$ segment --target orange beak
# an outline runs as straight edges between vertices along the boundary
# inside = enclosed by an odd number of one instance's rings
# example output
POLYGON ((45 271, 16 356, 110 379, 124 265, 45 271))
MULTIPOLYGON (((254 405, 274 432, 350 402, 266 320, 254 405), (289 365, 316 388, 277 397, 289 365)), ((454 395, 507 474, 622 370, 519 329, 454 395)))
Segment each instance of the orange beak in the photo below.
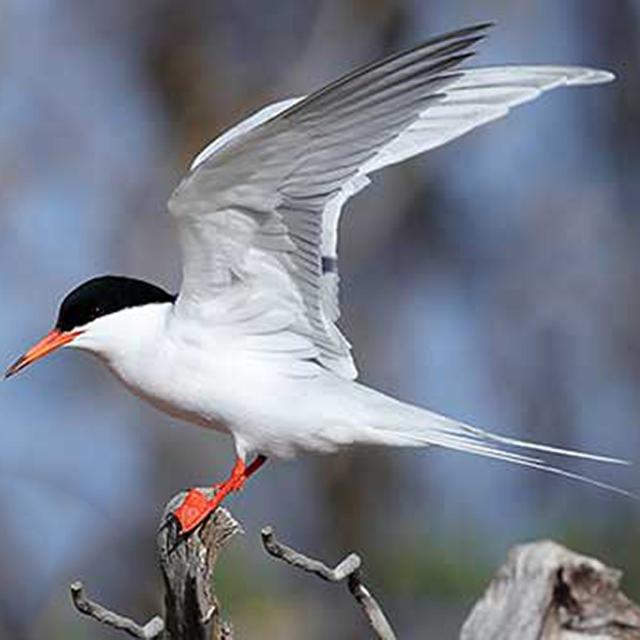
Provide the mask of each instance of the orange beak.
POLYGON ((36 361, 51 353, 61 347, 69 343, 83 332, 77 331, 64 332, 58 329, 54 329, 41 340, 31 348, 7 369, 4 376, 5 379, 9 378, 36 361))

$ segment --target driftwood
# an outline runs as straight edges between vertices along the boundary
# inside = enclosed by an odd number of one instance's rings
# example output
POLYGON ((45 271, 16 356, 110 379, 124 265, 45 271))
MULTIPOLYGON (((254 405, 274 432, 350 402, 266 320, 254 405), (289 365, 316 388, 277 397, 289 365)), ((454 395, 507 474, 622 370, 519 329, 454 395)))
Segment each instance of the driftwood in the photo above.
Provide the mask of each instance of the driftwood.
MULTIPOLYGON (((620 591, 621 572, 607 567, 598 560, 579 555, 553 542, 541 541, 514 548, 463 625, 459 640, 640 640, 640 609, 620 591)), ((156 616, 143 626, 86 598, 81 583, 75 582, 71 587, 72 600, 78 611, 131 636, 145 640, 233 640, 232 626, 223 620, 220 604, 216 598, 213 577, 217 558, 228 541, 242 529, 226 509, 220 508, 189 536, 180 538, 170 514, 184 494, 169 502, 158 537, 158 551, 165 589, 165 619, 156 616)), ((346 582, 348 588, 365 615, 374 637, 380 640, 395 640, 396 636, 380 606, 362 582, 360 556, 351 553, 333 569, 279 542, 269 526, 262 530, 262 541, 266 552, 293 567, 313 574, 330 582, 346 582)))
POLYGON ((482 598, 473 608, 462 629, 460 640, 640 640, 640 608, 626 597, 619 588, 623 572, 609 568, 598 560, 577 554, 551 541, 542 541, 519 546, 511 550, 504 565, 499 569, 482 598))

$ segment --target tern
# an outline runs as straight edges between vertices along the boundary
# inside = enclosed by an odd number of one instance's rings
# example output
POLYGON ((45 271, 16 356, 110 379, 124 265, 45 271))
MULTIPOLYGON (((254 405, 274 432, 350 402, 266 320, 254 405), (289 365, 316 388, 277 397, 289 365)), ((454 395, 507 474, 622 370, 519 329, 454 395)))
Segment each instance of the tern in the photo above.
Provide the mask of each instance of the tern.
POLYGON ((237 458, 230 476, 207 495, 192 488, 174 513, 182 533, 192 530, 231 493, 238 490, 268 458, 289 457, 300 451, 331 452, 353 445, 438 446, 533 467, 617 489, 548 464, 541 452, 619 463, 623 460, 504 437, 400 401, 356 382, 357 373, 349 344, 336 325, 339 316, 337 254, 339 217, 346 201, 368 185, 370 174, 446 143, 557 87, 600 84, 613 80, 611 72, 574 66, 502 66, 467 68, 464 64, 492 25, 487 22, 436 37, 412 49, 362 67, 310 95, 284 100, 263 108, 218 137, 197 156, 167 205, 177 224, 183 258, 182 283, 177 296, 142 280, 112 275, 96 277, 80 285, 64 298, 53 330, 15 362, 6 372, 6 378, 61 347, 73 347, 96 355, 131 392, 173 417, 231 435, 237 458))

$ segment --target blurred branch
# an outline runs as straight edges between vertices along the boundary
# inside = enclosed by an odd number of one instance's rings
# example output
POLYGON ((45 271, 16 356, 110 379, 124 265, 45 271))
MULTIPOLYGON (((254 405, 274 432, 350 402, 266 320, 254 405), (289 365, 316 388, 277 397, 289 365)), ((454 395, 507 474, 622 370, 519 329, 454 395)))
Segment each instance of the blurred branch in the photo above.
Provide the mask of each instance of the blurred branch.
POLYGON ((164 630, 164 621, 158 616, 152 618, 148 623, 143 626, 139 625, 132 620, 109 610, 87 598, 84 594, 83 584, 79 581, 75 581, 70 588, 72 600, 75 607, 79 612, 92 618, 99 622, 118 630, 123 631, 136 638, 144 640, 154 640, 160 636, 164 630))
POLYGON ((276 540, 272 527, 266 527, 261 531, 263 545, 268 553, 292 566, 313 574, 329 582, 340 582, 347 578, 348 588, 362 609, 371 627, 379 640, 396 640, 396 637, 381 608, 361 580, 361 559, 357 554, 352 553, 332 569, 320 561, 308 557, 276 540))

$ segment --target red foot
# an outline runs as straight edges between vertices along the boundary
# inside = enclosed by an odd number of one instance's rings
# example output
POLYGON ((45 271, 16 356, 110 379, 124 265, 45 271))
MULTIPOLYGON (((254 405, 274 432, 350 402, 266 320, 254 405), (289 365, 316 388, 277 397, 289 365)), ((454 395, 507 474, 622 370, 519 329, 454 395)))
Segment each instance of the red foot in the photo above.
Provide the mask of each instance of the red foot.
POLYGON ((200 524, 212 511, 209 506, 209 499, 197 489, 191 489, 187 494, 182 503, 173 513, 180 525, 180 530, 182 534, 192 530, 200 524))
POLYGON ((215 511, 229 493, 240 490, 248 478, 267 461, 264 456, 257 456, 255 460, 247 467, 242 460, 238 459, 229 478, 225 482, 214 485, 215 495, 210 499, 197 489, 191 489, 187 494, 181 505, 173 512, 180 525, 180 533, 184 534, 190 532, 206 519, 208 515, 215 511))

